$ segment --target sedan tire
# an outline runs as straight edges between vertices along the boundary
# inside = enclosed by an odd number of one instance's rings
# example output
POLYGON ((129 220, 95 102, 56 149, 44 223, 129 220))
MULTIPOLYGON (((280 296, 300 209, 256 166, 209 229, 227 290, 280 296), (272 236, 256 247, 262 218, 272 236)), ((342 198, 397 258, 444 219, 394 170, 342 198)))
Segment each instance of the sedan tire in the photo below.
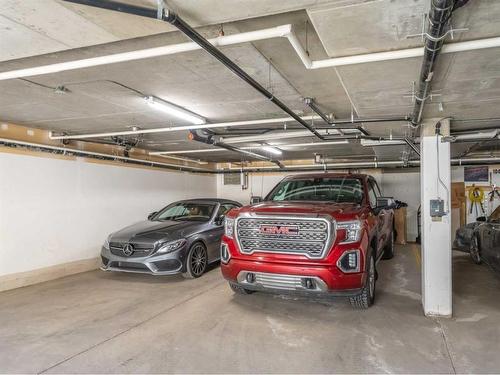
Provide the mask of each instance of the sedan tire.
POLYGON ((479 241, 476 235, 473 235, 471 241, 470 246, 470 250, 469 250, 471 258, 475 264, 481 264, 482 262, 481 258, 480 253, 479 241))
POLYGON ((186 271, 182 274, 184 278, 192 279, 200 277, 205 271, 207 267, 208 261, 208 257, 207 250, 203 243, 197 242, 190 247, 188 255, 186 261, 186 271))

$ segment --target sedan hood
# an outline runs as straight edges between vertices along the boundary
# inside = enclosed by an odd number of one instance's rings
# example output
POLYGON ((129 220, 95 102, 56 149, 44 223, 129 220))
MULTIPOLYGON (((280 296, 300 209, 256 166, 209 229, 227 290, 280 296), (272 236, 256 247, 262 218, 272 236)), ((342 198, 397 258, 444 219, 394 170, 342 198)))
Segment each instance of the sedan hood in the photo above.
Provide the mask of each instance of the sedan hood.
POLYGON ((133 241, 151 243, 162 240, 174 240, 195 233, 198 228, 205 223, 189 221, 152 221, 146 220, 126 227, 112 234, 110 242, 128 242, 133 241))
POLYGON ((329 215, 337 219, 342 219, 359 215, 362 211, 362 206, 355 203, 342 203, 320 202, 304 202, 282 201, 266 201, 258 204, 241 208, 238 212, 238 214, 247 213, 259 215, 277 215, 281 214, 316 215, 329 215))

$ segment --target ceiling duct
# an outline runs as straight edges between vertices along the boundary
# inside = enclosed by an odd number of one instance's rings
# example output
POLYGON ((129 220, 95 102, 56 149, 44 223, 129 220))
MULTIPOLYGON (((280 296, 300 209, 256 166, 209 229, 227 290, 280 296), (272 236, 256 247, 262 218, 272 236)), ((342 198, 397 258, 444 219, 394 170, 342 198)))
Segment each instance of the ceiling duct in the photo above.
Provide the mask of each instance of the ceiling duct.
MULTIPOLYGON (((3 138, 0 138, 0 145, 10 147, 18 147, 51 153, 79 156, 103 160, 121 161, 126 163, 170 169, 171 170, 184 171, 196 173, 217 174, 249 172, 271 173, 276 171, 283 172, 314 171, 325 171, 339 169, 364 168, 403 167, 417 167, 421 164, 419 160, 409 160, 406 164, 400 160, 394 160, 380 161, 372 160, 351 162, 333 163, 329 163, 318 165, 300 165, 280 166, 279 168, 272 166, 260 167, 256 168, 248 167, 212 170, 203 168, 188 166, 183 166, 172 164, 141 159, 137 159, 70 148, 21 141, 3 138)), ((451 159, 451 165, 467 165, 496 164, 500 163, 500 157, 471 157, 467 158, 455 158, 451 159)))
POLYGON ((446 29, 450 26, 450 21, 453 11, 459 7, 464 6, 467 0, 457 2, 453 0, 432 0, 430 11, 428 17, 429 28, 425 36, 424 55, 418 85, 411 121, 414 127, 421 124, 425 101, 429 98, 431 91, 431 85, 434 73, 435 64, 443 46, 444 40, 448 33, 446 29))

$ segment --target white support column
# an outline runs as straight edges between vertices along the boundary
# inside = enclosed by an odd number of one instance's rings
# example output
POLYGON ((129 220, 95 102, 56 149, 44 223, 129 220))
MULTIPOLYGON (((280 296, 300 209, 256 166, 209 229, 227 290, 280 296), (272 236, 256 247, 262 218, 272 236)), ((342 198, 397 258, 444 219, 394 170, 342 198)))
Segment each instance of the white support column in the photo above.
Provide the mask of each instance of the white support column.
POLYGON ((420 169, 421 187, 422 275, 422 302, 425 315, 430 316, 441 316, 450 317, 452 313, 452 245, 451 233, 450 158, 450 144, 441 142, 441 137, 449 135, 449 120, 441 120, 441 136, 436 136, 435 131, 438 119, 430 119, 423 122, 421 129, 421 165, 420 169), (434 199, 443 199, 445 215, 441 217, 431 217, 430 201, 434 199))

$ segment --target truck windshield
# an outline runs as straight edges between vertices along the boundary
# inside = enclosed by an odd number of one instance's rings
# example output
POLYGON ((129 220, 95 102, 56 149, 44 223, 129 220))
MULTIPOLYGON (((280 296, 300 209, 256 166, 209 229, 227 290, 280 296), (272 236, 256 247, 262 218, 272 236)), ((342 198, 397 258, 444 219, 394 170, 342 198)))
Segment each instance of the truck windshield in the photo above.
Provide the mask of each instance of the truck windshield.
POLYGON ((279 183, 266 198, 266 200, 279 201, 329 201, 337 203, 341 203, 345 202, 352 203, 361 203, 363 199, 363 185, 360 179, 348 177, 334 177, 332 178, 309 178, 285 180, 279 183))

